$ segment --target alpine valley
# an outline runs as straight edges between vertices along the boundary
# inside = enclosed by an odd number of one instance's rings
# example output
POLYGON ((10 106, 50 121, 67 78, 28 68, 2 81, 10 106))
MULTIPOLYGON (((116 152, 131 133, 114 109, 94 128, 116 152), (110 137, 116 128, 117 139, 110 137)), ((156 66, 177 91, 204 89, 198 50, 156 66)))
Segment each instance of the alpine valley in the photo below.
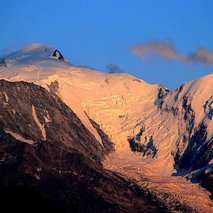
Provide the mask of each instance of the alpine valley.
POLYGON ((0 194, 1 206, 9 210, 13 207, 12 203, 16 204, 16 210, 29 211, 25 203, 29 203, 33 209, 40 211, 44 210, 62 212, 109 212, 204 212, 208 213, 213 212, 213 101, 213 74, 188 82, 171 91, 162 85, 150 84, 126 73, 106 73, 83 67, 77 67, 66 61, 63 55, 57 49, 41 44, 33 44, 0 58, 0 194), (5 203, 10 199, 11 205, 5 203))

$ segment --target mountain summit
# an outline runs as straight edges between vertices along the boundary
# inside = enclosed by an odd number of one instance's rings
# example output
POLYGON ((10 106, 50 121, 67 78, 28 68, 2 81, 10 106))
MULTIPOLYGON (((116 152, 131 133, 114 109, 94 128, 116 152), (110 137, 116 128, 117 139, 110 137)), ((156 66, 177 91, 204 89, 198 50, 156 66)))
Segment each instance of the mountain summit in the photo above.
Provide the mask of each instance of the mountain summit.
POLYGON ((2 56, 1 61, 3 61, 3 59, 7 66, 14 65, 26 65, 37 63, 43 61, 50 61, 54 59, 58 59, 59 60, 64 61, 64 58, 62 54, 56 49, 49 46, 38 43, 34 43, 26 46, 19 50, 3 57, 2 56))

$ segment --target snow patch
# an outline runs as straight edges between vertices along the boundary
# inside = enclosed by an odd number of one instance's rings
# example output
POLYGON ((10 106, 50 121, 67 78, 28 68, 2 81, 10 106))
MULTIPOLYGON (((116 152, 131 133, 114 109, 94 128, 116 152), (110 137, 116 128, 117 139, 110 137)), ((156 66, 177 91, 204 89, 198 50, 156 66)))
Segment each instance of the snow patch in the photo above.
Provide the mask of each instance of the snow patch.
POLYGON ((45 125, 40 122, 37 116, 36 111, 34 105, 32 105, 32 115, 35 121, 35 122, 41 131, 43 139, 44 140, 46 140, 46 134, 45 125))
POLYGON ((5 95, 5 98, 7 104, 9 100, 9 98, 5 92, 2 93, 5 95))
POLYGON ((45 123, 49 123, 52 122, 52 121, 49 115, 48 111, 45 111, 46 115, 43 115, 45 122, 45 123))
POLYGON ((51 119, 49 117, 45 116, 44 117, 45 123, 50 123, 51 121, 51 119))
POLYGON ((29 139, 26 139, 19 134, 9 130, 4 130, 4 131, 12 136, 17 140, 21 142, 23 142, 31 145, 34 144, 34 141, 29 139))

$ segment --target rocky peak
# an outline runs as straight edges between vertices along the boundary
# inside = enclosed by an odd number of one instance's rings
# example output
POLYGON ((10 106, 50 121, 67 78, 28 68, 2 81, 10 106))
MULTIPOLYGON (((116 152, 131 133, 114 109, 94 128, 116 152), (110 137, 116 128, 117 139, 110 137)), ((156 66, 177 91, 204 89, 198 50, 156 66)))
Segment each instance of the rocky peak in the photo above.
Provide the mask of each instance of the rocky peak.
POLYGON ((52 55, 54 57, 60 60, 64 61, 64 58, 62 54, 57 50, 55 50, 52 55))

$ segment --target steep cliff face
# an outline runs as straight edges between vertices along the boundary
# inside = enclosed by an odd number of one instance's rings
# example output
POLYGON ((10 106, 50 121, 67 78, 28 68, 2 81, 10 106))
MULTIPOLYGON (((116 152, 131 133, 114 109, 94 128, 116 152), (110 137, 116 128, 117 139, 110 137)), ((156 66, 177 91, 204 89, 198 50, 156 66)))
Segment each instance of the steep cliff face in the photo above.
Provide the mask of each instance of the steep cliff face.
MULTIPOLYGON (((105 171, 100 162, 104 158, 107 151, 84 126, 73 112, 60 99, 53 95, 43 88, 30 83, 20 82, 14 83, 0 80, 0 109, 1 115, 0 120, 1 124, 0 133, 0 183, 1 201, 6 201, 10 200, 11 206, 16 204, 17 210, 27 211, 27 207, 22 199, 25 198, 32 204, 31 208, 41 210, 44 203, 47 209, 54 209, 63 212, 140 212, 143 207, 145 212, 158 212, 164 209, 154 198, 147 195, 135 185, 120 177, 111 172, 105 171), (8 196, 11 191, 13 194, 8 196)), ((104 143, 108 149, 111 144, 106 140, 104 143)), ((5 206, 9 211, 10 206, 5 206)))

